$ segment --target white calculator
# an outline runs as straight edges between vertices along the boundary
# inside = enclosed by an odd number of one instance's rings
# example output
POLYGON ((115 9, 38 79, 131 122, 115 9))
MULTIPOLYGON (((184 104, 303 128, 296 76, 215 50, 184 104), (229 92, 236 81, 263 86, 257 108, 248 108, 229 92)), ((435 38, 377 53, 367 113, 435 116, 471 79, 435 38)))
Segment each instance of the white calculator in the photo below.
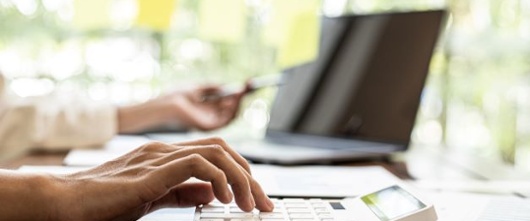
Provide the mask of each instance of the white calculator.
POLYGON ((270 212, 260 212, 256 210, 249 212, 244 212, 239 209, 235 203, 227 204, 226 205, 219 202, 215 202, 205 205, 197 206, 194 221, 437 221, 437 216, 433 205, 426 202, 397 185, 395 185, 377 191, 354 198, 348 198, 340 200, 316 199, 287 198, 279 199, 272 199, 275 205, 274 211, 270 212))

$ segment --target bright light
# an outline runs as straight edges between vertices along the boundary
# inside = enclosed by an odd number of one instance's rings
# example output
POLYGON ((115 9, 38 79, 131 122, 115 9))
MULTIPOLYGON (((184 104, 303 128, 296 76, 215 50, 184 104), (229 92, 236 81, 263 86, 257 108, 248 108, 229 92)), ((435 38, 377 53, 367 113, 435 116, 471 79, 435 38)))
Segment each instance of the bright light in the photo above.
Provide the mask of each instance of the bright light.
POLYGON ((197 39, 188 39, 186 40, 185 40, 181 43, 179 52, 181 57, 188 60, 194 60, 199 59, 207 55, 207 46, 201 41, 197 39))
POLYGON ((31 16, 32 15, 36 12, 37 8, 37 4, 35 0, 14 0, 16 1, 12 1, 20 12, 21 13, 27 16, 31 16))
POLYGON ((325 0, 323 3, 323 13, 328 16, 338 16, 344 13, 346 6, 348 2, 347 0, 325 0))
POLYGON ((267 109, 268 106, 266 102, 262 99, 258 99, 253 101, 250 105, 245 111, 243 116, 245 120, 245 121, 249 123, 251 127, 258 129, 264 129, 267 125, 269 121, 269 117, 267 109))
POLYGON ((441 144, 442 140, 443 129, 441 125, 438 121, 434 120, 430 120, 428 121, 423 123, 419 125, 415 128, 414 135, 415 141, 416 141, 422 144, 435 145, 441 144))

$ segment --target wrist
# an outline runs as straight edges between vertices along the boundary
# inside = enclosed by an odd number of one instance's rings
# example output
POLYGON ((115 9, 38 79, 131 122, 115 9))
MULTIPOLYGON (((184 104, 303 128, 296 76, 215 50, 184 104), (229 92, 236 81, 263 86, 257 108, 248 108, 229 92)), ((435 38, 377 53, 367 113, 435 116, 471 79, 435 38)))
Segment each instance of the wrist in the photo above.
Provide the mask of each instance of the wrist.
POLYGON ((0 197, 0 220, 60 220, 60 213, 66 210, 59 210, 60 201, 64 194, 60 186, 60 179, 48 174, 18 174, 11 171, 0 171, 3 182, 0 182, 0 187, 3 191, 0 197))
POLYGON ((135 133, 163 125, 169 122, 174 118, 172 110, 172 105, 162 99, 154 99, 144 103, 135 105, 126 106, 118 108, 118 133, 135 133))
POLYGON ((45 215, 45 220, 66 220, 65 215, 75 210, 75 207, 72 207, 70 203, 66 203, 71 196, 71 191, 66 190, 66 183, 63 179, 58 176, 49 174, 37 174, 30 178, 34 181, 28 181, 31 183, 36 183, 35 188, 36 194, 41 200, 39 200, 40 207, 33 207, 36 208, 43 208, 45 215))

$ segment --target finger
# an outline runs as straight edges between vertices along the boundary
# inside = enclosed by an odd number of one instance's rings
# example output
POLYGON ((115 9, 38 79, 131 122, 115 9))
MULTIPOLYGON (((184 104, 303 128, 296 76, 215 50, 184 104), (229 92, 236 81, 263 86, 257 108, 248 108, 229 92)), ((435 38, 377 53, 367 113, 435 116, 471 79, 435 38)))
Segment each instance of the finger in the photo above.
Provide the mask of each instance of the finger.
POLYGON ((154 180, 158 182, 162 181, 165 185, 166 189, 169 190, 177 185, 178 185, 192 177, 194 177, 201 180, 210 182, 212 184, 214 195, 222 202, 226 203, 232 201, 232 195, 228 187, 227 179, 225 173, 221 170, 198 154, 193 154, 170 162, 161 166, 159 172, 154 180))
POLYGON ((218 137, 213 137, 209 138, 201 139, 190 141, 177 143, 173 145, 180 146, 191 146, 206 145, 217 144, 221 146, 225 151, 229 153, 234 160, 240 165, 250 174, 251 174, 250 166, 246 160, 234 150, 222 139, 218 137))
POLYGON ((210 183, 185 183, 177 186, 176 188, 172 189, 170 193, 158 200, 154 202, 152 208, 150 212, 161 208, 174 207, 190 207, 210 203, 214 198, 213 188, 210 183))
MULTIPOLYGON (((251 187, 248 178, 247 172, 219 145, 213 144, 215 145, 199 146, 194 146, 189 148, 185 148, 175 152, 172 154, 162 158, 158 164, 162 165, 172 161, 175 159, 179 159, 188 156, 197 154, 222 170, 226 177, 228 182, 232 187, 232 191, 234 192, 236 204, 245 211, 251 211, 255 206, 255 202, 252 193, 251 187)), ((225 201, 221 201, 226 203, 225 201)))
POLYGON ((198 102, 202 102, 204 98, 204 96, 218 94, 222 91, 221 87, 220 87, 216 85, 206 85, 199 87, 192 90, 188 91, 188 95, 191 99, 193 101, 198 102))
POLYGON ((125 154, 107 162, 97 167, 87 170, 72 174, 79 178, 84 177, 89 178, 93 176, 93 174, 98 174, 102 176, 113 174, 116 168, 122 168, 123 166, 127 166, 143 164, 148 164, 155 159, 159 158, 167 153, 173 152, 180 147, 175 146, 156 141, 154 141, 145 144, 125 154))
POLYGON ((231 110, 232 115, 232 119, 236 117, 239 111, 241 102, 244 96, 248 92, 243 91, 241 92, 236 94, 231 101, 227 104, 226 105, 233 110, 231 110))
POLYGON ((255 201, 257 209, 264 212, 269 212, 273 210, 274 209, 274 205, 270 199, 265 193, 262 188, 256 180, 248 173, 245 172, 252 190, 253 197, 255 201))
POLYGON ((231 110, 229 111, 235 114, 235 111, 239 105, 238 100, 237 98, 233 97, 231 98, 223 98, 219 105, 218 104, 219 109, 224 110, 231 110))

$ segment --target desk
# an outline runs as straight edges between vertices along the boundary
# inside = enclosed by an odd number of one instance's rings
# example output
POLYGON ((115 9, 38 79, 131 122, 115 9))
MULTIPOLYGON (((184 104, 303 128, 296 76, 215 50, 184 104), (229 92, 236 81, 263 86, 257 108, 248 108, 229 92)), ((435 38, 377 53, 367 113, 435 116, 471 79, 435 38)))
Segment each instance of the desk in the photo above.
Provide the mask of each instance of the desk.
MULTIPOLYGON (((398 177, 402 179, 427 178, 446 179, 452 179, 456 178, 463 179, 477 179, 479 176, 475 174, 469 174, 469 171, 462 170, 457 167, 451 165, 447 165, 440 157, 434 157, 423 152, 413 151, 413 152, 396 156, 387 161, 366 161, 343 163, 338 165, 355 166, 381 166, 383 167, 398 177)), ((0 162, 0 168, 7 169, 16 169, 23 165, 62 165, 63 160, 67 153, 68 152, 31 152, 24 156, 5 162, 0 162)))
MULTIPOLYGON (((499 162, 493 162, 470 156, 465 156, 445 151, 441 148, 413 147, 406 154, 399 154, 386 161, 367 161, 344 163, 338 165, 355 166, 381 166, 383 167, 401 179, 414 179, 445 180, 530 180, 530 173, 523 171, 517 171, 507 165, 503 165, 499 162)), ((56 152, 52 153, 46 152, 33 152, 24 156, 5 162, 0 162, 0 168, 7 169, 16 169, 23 165, 62 165, 62 161, 68 152, 56 152)))
MULTIPOLYGON (((471 164, 464 164, 462 160, 450 154, 426 148, 415 148, 405 154, 399 154, 387 161, 374 161, 354 162, 339 164, 343 166, 381 166, 402 179, 413 179, 415 178, 437 180, 453 180, 457 179, 470 180, 486 180, 501 176, 515 176, 513 173, 505 172, 510 170, 498 165, 491 165, 487 162, 478 162, 470 161, 471 164), (482 171, 487 169, 491 172, 488 174, 482 171), (473 164, 478 165, 477 169, 473 169, 473 164), (489 164, 489 169, 488 167, 481 164, 489 164)), ((4 168, 15 169, 23 165, 61 165, 63 160, 67 152, 52 153, 40 152, 34 152, 10 161, 0 163, 0 168, 4 168)), ((462 203, 454 203, 448 200, 453 198, 441 197, 432 197, 437 195, 428 195, 433 199, 443 201, 433 201, 440 209, 440 216, 444 218, 440 221, 454 221, 453 216, 460 216, 467 213, 467 209, 460 211, 462 203), (451 210, 446 209, 451 207, 451 210)), ((456 196, 459 202, 463 199, 476 199, 467 195, 454 195, 449 191, 450 196, 456 196)), ((469 219, 457 219, 460 220, 471 220, 469 219)), ((479 198, 483 200, 488 198, 479 198)), ((518 197, 522 196, 519 193, 518 197)))

